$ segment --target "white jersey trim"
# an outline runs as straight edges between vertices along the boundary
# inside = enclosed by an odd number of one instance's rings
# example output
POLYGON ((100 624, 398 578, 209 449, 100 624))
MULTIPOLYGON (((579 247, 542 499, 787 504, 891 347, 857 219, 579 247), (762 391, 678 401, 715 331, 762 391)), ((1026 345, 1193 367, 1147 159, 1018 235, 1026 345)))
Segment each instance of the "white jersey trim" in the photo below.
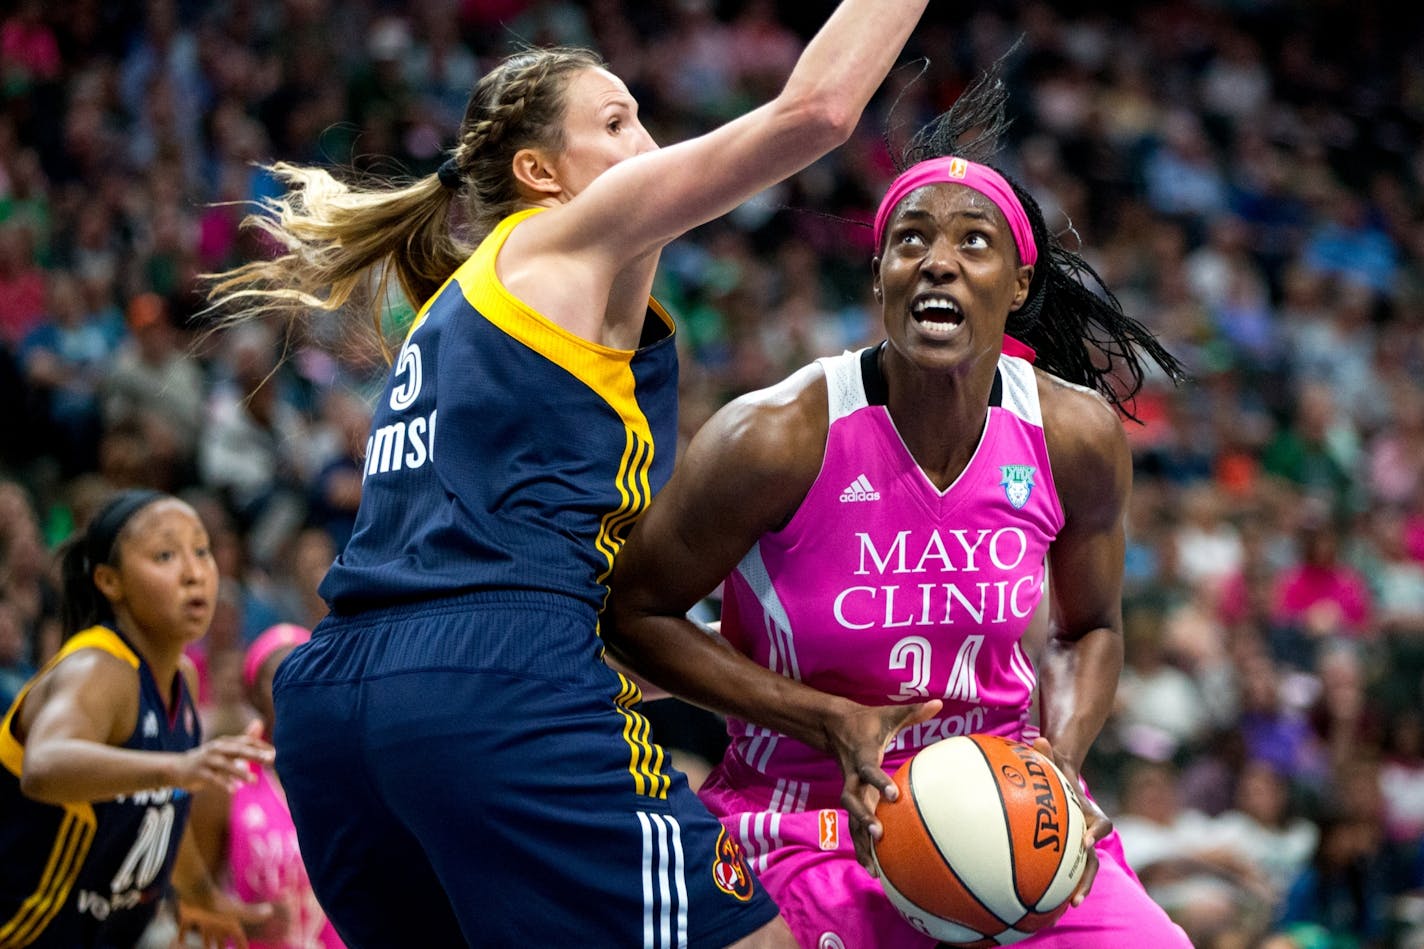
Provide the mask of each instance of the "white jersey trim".
POLYGON ((1010 411, 1024 421, 1041 429, 1043 422, 1035 371, 1031 363, 1018 357, 1001 354, 998 365, 1002 383, 1002 407, 1010 411))
POLYGON ((801 676, 789 616, 774 587, 761 555, 759 542, 751 548, 736 568, 760 604, 771 651, 768 661, 770 669, 800 682, 801 676))
POLYGON ((832 423, 868 406, 860 363, 861 353, 847 351, 837 356, 823 357, 817 360, 821 365, 827 379, 829 419, 832 423))

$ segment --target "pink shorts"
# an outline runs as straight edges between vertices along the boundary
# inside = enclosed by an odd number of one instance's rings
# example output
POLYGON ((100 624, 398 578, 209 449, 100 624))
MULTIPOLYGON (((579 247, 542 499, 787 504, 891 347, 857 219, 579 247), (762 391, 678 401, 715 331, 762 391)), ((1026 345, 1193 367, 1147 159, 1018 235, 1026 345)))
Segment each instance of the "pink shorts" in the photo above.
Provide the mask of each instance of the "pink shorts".
MULTIPOLYGON (((705 803, 739 841, 752 868, 776 902, 802 949, 933 949, 938 942, 911 927, 888 900, 881 887, 856 861, 846 812, 839 809, 809 810, 794 813, 745 809, 751 802, 719 781, 716 773, 699 791, 705 803)), ((1087 949, 1134 944, 1161 949, 1192 949, 1187 936, 1148 895, 1125 860, 1116 832, 1098 842, 1099 870, 1087 899, 1078 907, 1068 909, 1056 924, 1015 945, 1033 949, 1087 949)))

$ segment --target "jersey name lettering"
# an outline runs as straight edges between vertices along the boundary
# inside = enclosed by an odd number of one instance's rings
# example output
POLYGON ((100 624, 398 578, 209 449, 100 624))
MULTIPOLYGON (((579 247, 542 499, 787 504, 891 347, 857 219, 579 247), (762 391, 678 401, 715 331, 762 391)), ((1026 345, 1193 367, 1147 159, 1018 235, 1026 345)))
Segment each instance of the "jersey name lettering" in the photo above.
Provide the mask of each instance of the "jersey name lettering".
POLYGON ((1011 526, 994 530, 982 529, 977 531, 951 530, 947 532, 953 541, 947 545, 939 529, 932 529, 926 537, 914 539, 912 530, 900 531, 888 545, 883 555, 868 533, 856 532, 859 543, 859 562, 855 575, 869 575, 872 564, 877 574, 926 573, 933 569, 939 572, 978 572, 987 564, 1001 571, 1012 570, 1021 564, 1028 551, 1028 540, 1022 528, 1011 526), (908 553, 919 550, 912 565, 908 553))
POLYGON ((363 477, 395 471, 419 469, 433 459, 434 439, 437 412, 433 409, 428 416, 419 416, 409 421, 399 420, 376 429, 367 441, 366 460, 363 477))

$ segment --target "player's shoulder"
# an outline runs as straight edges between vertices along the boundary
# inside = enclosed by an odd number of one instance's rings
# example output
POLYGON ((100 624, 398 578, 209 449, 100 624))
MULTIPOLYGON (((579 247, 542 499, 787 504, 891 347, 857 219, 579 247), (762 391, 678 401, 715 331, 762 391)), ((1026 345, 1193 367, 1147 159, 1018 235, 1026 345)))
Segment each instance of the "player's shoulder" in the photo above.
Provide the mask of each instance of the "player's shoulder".
POLYGON ((1069 515, 1081 516, 1100 509, 1112 516, 1125 498, 1131 482, 1131 453, 1121 416, 1109 400, 1097 391, 1072 383, 1040 370, 1038 375, 1045 441, 1060 499, 1069 515))
POLYGON ((739 395, 717 411, 699 434, 697 439, 713 442, 744 463, 758 466, 792 468, 802 463, 818 465, 824 450, 828 428, 828 398, 825 372, 819 364, 812 363, 771 385, 739 395))
POLYGON ((1064 448, 1074 445, 1107 449, 1124 436, 1121 418, 1116 408, 1099 392, 1091 388, 1067 381, 1047 371, 1035 368, 1035 373, 1046 438, 1052 448, 1056 442, 1063 443, 1064 448))

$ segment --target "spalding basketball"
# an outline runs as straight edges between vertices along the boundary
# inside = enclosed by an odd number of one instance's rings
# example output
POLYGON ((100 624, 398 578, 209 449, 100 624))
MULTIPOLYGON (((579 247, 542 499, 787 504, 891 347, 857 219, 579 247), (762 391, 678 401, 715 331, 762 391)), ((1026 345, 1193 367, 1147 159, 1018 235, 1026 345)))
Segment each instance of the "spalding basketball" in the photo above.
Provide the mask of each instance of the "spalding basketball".
POLYGON ((892 776, 900 794, 895 802, 882 800, 876 811, 884 832, 873 851, 885 893, 903 916, 917 929, 941 941, 962 946, 989 947, 1014 943, 1051 924, 1063 913, 1085 870, 1084 816, 1062 773, 1050 760, 1027 745, 986 733, 951 737, 923 748, 892 776))

